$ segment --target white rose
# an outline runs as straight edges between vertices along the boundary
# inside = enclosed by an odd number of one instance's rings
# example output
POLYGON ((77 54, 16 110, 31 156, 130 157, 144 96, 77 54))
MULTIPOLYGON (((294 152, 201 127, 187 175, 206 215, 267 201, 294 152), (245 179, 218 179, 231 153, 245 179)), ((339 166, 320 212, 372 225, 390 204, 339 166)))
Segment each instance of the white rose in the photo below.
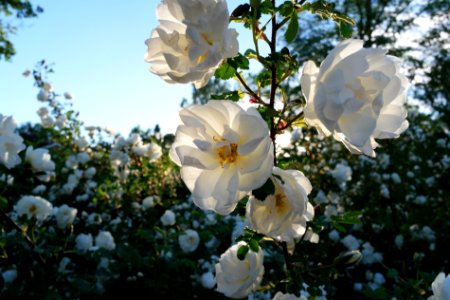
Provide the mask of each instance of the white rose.
POLYGON ((142 206, 146 209, 153 208, 151 207, 155 206, 155 197, 151 196, 147 197, 142 201, 142 206))
POLYGON ((246 209, 246 215, 251 227, 257 231, 273 238, 291 243, 296 239, 300 238, 306 232, 306 222, 311 220, 314 216, 314 208, 308 201, 307 195, 311 192, 312 188, 310 181, 306 178, 302 172, 295 170, 284 170, 274 167, 273 172, 272 181, 275 187, 275 193, 266 197, 265 199, 257 199, 254 195, 250 196, 246 209))
POLYGON ((150 37, 146 42, 148 50, 144 57, 146 61, 151 64, 150 71, 156 74, 169 83, 194 83, 196 89, 204 86, 224 59, 235 56, 238 52, 237 31, 228 28, 229 20, 229 14, 226 1, 222 0, 193 0, 189 1, 181 0, 166 0, 157 6, 157 17, 160 23, 158 27, 154 29, 150 37))
POLYGON ((353 153, 363 153, 369 156, 375 157, 374 150, 378 145, 374 139, 397 138, 409 125, 405 118, 407 114, 404 104, 406 97, 405 91, 408 85, 407 78, 399 73, 400 65, 400 59, 387 55, 385 50, 370 48, 363 48, 363 40, 348 39, 336 46, 322 63, 319 70, 311 60, 305 64, 301 81, 301 86, 307 102, 304 112, 306 123, 317 128, 320 133, 326 136, 333 135, 336 140, 340 141, 353 153))
POLYGON ((21 151, 25 148, 22 137, 18 134, 15 133, 16 127, 17 126, 15 120, 10 116, 4 116, 0 113, 0 161, 6 168, 10 169, 21 163, 21 160, 18 154, 21 151))
POLYGON ((100 231, 96 237, 95 240, 95 245, 100 248, 103 248, 107 250, 111 250, 115 249, 116 245, 113 237, 109 231, 100 231))
POLYGON ((196 230, 187 229, 183 234, 179 235, 178 239, 179 243, 180 246, 183 251, 183 252, 188 253, 192 252, 196 250, 199 244, 200 240, 200 238, 196 230))
POLYGON ((345 184, 345 182, 350 181, 352 178, 352 169, 348 166, 340 163, 339 162, 331 172, 332 177, 334 178, 339 185, 345 184))
POLYGON ((75 241, 76 245, 75 246, 77 250, 84 251, 89 250, 93 245, 93 238, 91 234, 80 234, 76 237, 75 241))
POLYGON ((223 215, 231 213, 241 198, 248 192, 261 186, 270 177, 273 166, 273 146, 267 125, 255 108, 250 108, 246 111, 236 104, 230 101, 211 101, 204 105, 194 105, 181 110, 180 115, 183 124, 177 128, 175 141, 170 150, 170 158, 181 167, 181 176, 191 193, 194 203, 202 209, 211 210, 223 215))
POLYGON ((446 276, 445 277, 445 273, 441 272, 437 276, 433 282, 432 285, 433 296, 430 297, 429 300, 450 300, 450 274, 446 276))
POLYGON ((47 149, 41 148, 33 149, 33 147, 29 146, 26 151, 25 160, 30 163, 34 171, 39 172, 50 172, 55 170, 55 163, 51 160, 51 156, 48 151, 47 149))
POLYGON ((164 226, 167 226, 174 225, 176 221, 174 212, 170 210, 166 210, 162 216, 161 216, 160 220, 164 226))
POLYGON ((66 228, 67 226, 72 224, 75 218, 77 213, 77 209, 68 206, 68 205, 65 204, 55 209, 55 214, 58 227, 62 229, 66 228))
POLYGON ((52 204, 44 198, 37 196, 23 196, 17 203, 14 208, 18 215, 20 216, 25 214, 30 219, 34 217, 39 221, 44 221, 52 212, 52 204))
POLYGON ((148 157, 150 161, 154 161, 158 159, 162 154, 162 150, 160 146, 154 143, 148 143, 146 144, 140 144, 132 148, 132 150, 136 155, 148 157))
POLYGON ((274 295, 274 296, 272 300, 303 300, 307 298, 305 297, 297 297, 296 295, 292 294, 289 293, 285 294, 279 291, 274 295))
POLYGON ((243 260, 238 260, 237 253, 238 249, 246 243, 242 241, 234 245, 221 255, 219 262, 215 265, 217 286, 217 291, 231 298, 245 298, 250 292, 255 290, 259 285, 262 279, 264 273, 263 258, 263 253, 261 247, 258 252, 249 251, 243 260))

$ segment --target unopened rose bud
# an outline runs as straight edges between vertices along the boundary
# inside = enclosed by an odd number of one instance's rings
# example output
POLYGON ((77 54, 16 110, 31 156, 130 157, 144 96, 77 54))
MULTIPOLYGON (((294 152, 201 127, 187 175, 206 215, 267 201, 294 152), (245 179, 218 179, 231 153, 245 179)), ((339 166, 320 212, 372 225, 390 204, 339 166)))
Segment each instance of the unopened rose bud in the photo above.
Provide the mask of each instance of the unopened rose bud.
POLYGON ((350 251, 342 252, 334 259, 334 263, 338 265, 343 265, 350 266, 355 265, 361 261, 362 257, 361 251, 357 250, 352 250, 350 251))

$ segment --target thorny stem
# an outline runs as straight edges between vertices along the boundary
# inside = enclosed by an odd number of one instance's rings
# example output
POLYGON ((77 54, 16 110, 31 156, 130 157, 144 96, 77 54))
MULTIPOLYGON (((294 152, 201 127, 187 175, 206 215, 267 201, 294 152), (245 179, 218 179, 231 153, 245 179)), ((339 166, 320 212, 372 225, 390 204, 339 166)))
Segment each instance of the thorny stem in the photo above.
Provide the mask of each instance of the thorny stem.
MULTIPOLYGON (((277 87, 277 67, 273 62, 270 67, 271 69, 271 82, 270 97, 269 104, 270 108, 274 109, 276 91, 277 87)), ((275 56, 276 52, 276 36, 277 32, 276 13, 274 13, 272 19, 272 28, 270 44, 270 50, 272 55, 275 56)), ((276 128, 275 119, 272 115, 271 119, 270 134, 273 143, 274 161, 274 165, 276 165, 276 140, 275 142, 276 136, 276 128)), ((272 0, 273 7, 276 7, 275 0, 272 0)))
POLYGON ((258 103, 264 103, 261 99, 258 94, 257 94, 248 86, 246 82, 243 78, 239 72, 236 72, 236 75, 235 75, 238 80, 243 86, 250 95, 258 101, 258 103))

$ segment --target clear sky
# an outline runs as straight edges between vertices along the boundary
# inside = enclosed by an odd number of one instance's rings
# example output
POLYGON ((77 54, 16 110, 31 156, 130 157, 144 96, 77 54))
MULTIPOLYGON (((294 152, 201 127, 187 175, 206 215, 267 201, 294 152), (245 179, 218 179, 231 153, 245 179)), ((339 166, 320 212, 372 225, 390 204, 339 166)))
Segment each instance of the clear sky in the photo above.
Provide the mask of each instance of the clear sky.
MULTIPOLYGON (((127 135, 132 127, 139 125, 145 129, 160 124, 163 133, 174 132, 177 125, 179 105, 183 97, 191 99, 192 85, 168 84, 147 70, 149 65, 143 59, 147 47, 144 43, 157 23, 155 9, 160 0, 135 0, 131 1, 105 0, 86 1, 74 0, 44 1, 31 1, 44 8, 44 12, 34 19, 22 21, 17 34, 11 37, 17 53, 10 62, 0 61, 0 114, 13 116, 19 124, 29 121, 38 122, 37 109, 43 105, 36 100, 37 90, 33 85, 33 78, 23 78, 22 72, 27 69, 31 70, 38 61, 44 59, 54 64, 55 73, 49 76, 49 81, 56 92, 63 93, 67 91, 73 94, 74 109, 80 112, 80 118, 86 125, 107 126, 127 135)), ((241 1, 236 0, 228 0, 230 13, 241 1)))

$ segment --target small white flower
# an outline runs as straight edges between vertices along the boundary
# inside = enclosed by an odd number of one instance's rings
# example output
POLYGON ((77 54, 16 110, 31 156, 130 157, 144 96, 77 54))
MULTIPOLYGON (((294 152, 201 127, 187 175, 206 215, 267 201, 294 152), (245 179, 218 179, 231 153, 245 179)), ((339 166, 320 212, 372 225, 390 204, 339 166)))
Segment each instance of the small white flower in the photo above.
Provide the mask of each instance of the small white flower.
POLYGON ((23 144, 23 140, 20 135, 15 133, 16 127, 17 125, 14 119, 10 116, 4 116, 0 113, 0 161, 6 168, 10 169, 21 163, 21 160, 18 154, 21 151, 25 149, 25 145, 23 144))
POLYGON ((255 108, 250 108, 246 111, 236 104, 230 101, 211 101, 204 105, 194 105, 181 110, 180 115, 183 124, 178 126, 175 140, 170 151, 170 158, 177 164, 181 166, 181 175, 186 185, 192 193, 192 198, 195 204, 202 209, 211 210, 223 215, 231 213, 241 198, 248 192, 261 186, 271 175, 273 164, 273 145, 270 139, 267 125, 255 108))
POLYGON ((15 269, 9 269, 11 270, 7 270, 3 272, 2 273, 3 280, 5 284, 5 285, 10 284, 16 280, 17 278, 17 270, 15 269))
POLYGON ((363 40, 347 39, 336 46, 322 63, 319 70, 311 60, 305 64, 301 81, 301 86, 307 102, 304 112, 306 122, 311 126, 316 127, 321 134, 326 136, 333 135, 335 139, 341 142, 353 153, 362 153, 375 158, 374 150, 378 145, 374 139, 396 138, 408 128, 408 122, 405 120, 407 113, 404 107, 408 82, 407 78, 399 73, 400 67, 400 59, 387 55, 385 50, 370 48, 363 48, 363 40))
POLYGON ((77 209, 68 206, 68 205, 64 204, 58 208, 55 208, 55 213, 57 224, 59 228, 63 229, 72 224, 75 218, 77 213, 77 209))
POLYGON ((73 95, 69 92, 65 92, 64 95, 65 99, 70 100, 74 99, 73 98, 73 95))
POLYGON ((33 171, 38 172, 51 172, 55 170, 55 164, 51 159, 51 155, 50 155, 48 150, 43 148, 39 148, 35 149, 34 150, 32 146, 29 146, 26 151, 25 160, 29 163, 30 163, 33 169, 33 171))
POLYGON ((217 291, 228 297, 237 299, 246 297, 250 292, 255 290, 259 285, 262 279, 264 273, 263 258, 263 253, 260 247, 258 252, 249 251, 243 260, 239 260, 237 256, 237 252, 240 247, 247 244, 241 241, 231 247, 224 253, 220 257, 219 262, 215 265, 217 286, 217 291))
POLYGON ((155 204, 155 197, 151 196, 147 197, 142 201, 143 208, 144 207, 146 209, 152 208, 155 204))
POLYGON ((285 294, 279 291, 274 295, 274 296, 272 300, 303 300, 307 298, 301 296, 299 297, 295 296, 297 295, 291 294, 289 293, 285 294))
POLYGON ((37 196, 23 196, 17 203, 14 208, 19 216, 26 215, 30 219, 34 217, 39 221, 44 221, 52 212, 52 204, 44 198, 37 196))
POLYGON ((360 243, 353 235, 349 234, 340 241, 346 246, 348 250, 355 250, 359 249, 360 245, 360 243))
POLYGON ((76 245, 75 244, 75 248, 81 251, 86 251, 90 249, 93 245, 93 238, 91 234, 80 234, 76 237, 75 241, 76 245))
POLYGON ((186 231, 178 236, 178 241, 180 246, 183 251, 183 252, 188 253, 192 252, 196 250, 199 244, 200 240, 200 238, 196 230, 188 229, 186 231))
POLYGON ((170 210, 166 210, 162 216, 161 216, 160 220, 164 226, 169 226, 174 225, 176 221, 174 212, 170 210))
POLYGON ((42 101, 40 102, 44 102, 48 100, 49 96, 49 92, 46 90, 42 88, 37 95, 37 100, 42 101))
POLYGON ((205 85, 214 73, 216 69, 224 59, 235 56, 238 52, 237 31, 228 28, 229 16, 226 0, 215 0, 211 1, 197 0, 186 1, 182 0, 166 0, 157 6, 157 17, 160 23, 158 27, 154 29, 150 37, 146 42, 148 50, 144 57, 146 61, 151 64, 150 71, 156 74, 168 83, 194 83, 195 87, 199 88, 205 85))
POLYGON ((162 148, 158 145, 154 143, 148 143, 146 144, 141 144, 136 146, 132 148, 132 150, 135 154, 139 156, 147 157, 151 160, 149 161, 154 161, 161 157, 162 155, 162 148))
POLYGON ((103 248, 107 250, 114 250, 116 246, 115 242, 113 237, 109 231, 100 231, 96 237, 95 239, 95 243, 96 247, 103 248))
POLYGON ((211 273, 213 272, 205 272, 207 273, 203 273, 201 277, 201 282, 202 286, 208 289, 212 289, 216 285, 216 281, 214 275, 211 273))
POLYGON ((331 174, 336 181, 338 185, 340 185, 344 184, 352 179, 352 169, 348 166, 340 163, 339 162, 331 172, 331 174))

